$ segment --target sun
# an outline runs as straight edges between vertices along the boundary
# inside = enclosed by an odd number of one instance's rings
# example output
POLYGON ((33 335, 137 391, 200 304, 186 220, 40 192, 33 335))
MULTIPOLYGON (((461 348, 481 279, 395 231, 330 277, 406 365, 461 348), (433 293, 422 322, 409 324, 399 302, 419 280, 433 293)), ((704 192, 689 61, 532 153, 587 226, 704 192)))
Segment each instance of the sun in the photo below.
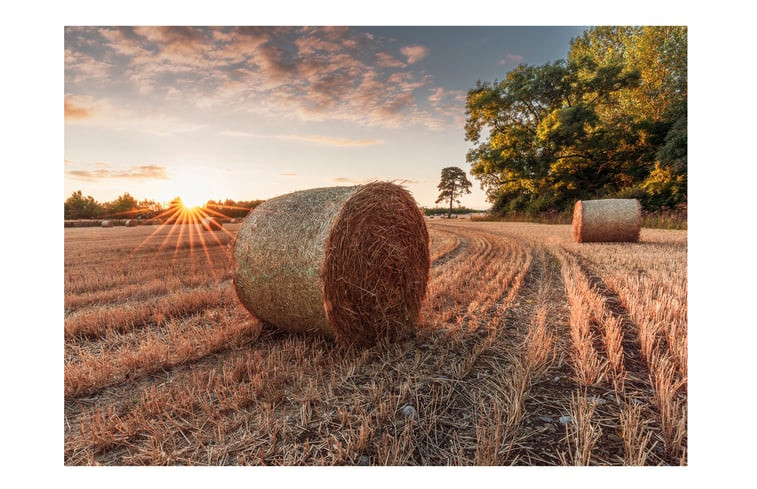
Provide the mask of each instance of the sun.
POLYGON ((186 209, 193 209, 201 207, 205 205, 206 200, 191 194, 181 195, 182 206, 186 209))

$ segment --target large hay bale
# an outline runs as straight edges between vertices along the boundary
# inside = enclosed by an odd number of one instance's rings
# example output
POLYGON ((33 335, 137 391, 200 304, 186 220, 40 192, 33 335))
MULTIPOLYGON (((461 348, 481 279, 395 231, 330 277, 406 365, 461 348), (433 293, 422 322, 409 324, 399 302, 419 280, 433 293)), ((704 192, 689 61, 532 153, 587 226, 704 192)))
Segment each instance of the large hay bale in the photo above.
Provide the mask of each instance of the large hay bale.
POLYGON ((139 221, 135 219, 129 219, 127 220, 126 220, 124 225, 127 227, 135 227, 139 225, 140 225, 139 221))
POLYGON ((113 222, 109 220, 104 220, 100 222, 101 227, 113 227, 113 222))
POLYGON ((231 224, 237 224, 242 222, 244 220, 240 218, 232 218, 230 221, 231 224))
POLYGON ((320 188, 291 193, 263 202, 247 216, 237 235, 233 252, 234 283, 240 301, 254 315, 285 330, 319 332, 344 342, 370 344, 384 337, 393 337, 409 330, 416 322, 425 293, 429 272, 429 238, 423 216, 410 194, 401 187, 391 183, 377 182, 361 186, 320 188))
POLYGON ((641 205, 637 199, 602 199, 579 201, 575 203, 572 225, 573 240, 577 242, 638 242, 641 228, 641 205))
POLYGON ((201 220, 201 224, 204 231, 210 231, 221 230, 223 227, 221 222, 215 217, 205 217, 201 220))

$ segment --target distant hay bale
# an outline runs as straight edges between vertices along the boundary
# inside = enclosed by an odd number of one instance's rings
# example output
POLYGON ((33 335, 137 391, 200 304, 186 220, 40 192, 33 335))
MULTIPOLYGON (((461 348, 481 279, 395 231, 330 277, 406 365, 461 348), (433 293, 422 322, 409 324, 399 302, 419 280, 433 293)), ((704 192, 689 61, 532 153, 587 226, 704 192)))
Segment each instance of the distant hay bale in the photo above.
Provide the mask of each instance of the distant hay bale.
POLYGON ((109 220, 104 220, 100 222, 101 227, 113 227, 113 222, 109 220))
POLYGON ((160 225, 164 224, 164 220, 163 219, 159 219, 155 218, 157 219, 152 219, 148 222, 152 225, 160 225))
POLYGON ((637 199, 602 199, 579 201, 575 203, 572 225, 573 240, 577 242, 638 242, 641 228, 641 205, 637 199))
POLYGON ((135 227, 139 225, 140 224, 138 220, 134 219, 129 219, 127 220, 126 220, 124 225, 127 227, 135 227))
POLYGON ((221 223, 231 223, 232 219, 233 218, 225 217, 216 217, 215 219, 221 223))
POLYGON ((232 218, 229 222, 232 224, 242 223, 240 222, 244 221, 240 218, 232 218))
POLYGON ((80 219, 76 220, 64 220, 64 227, 72 227, 76 228, 87 227, 93 227, 100 226, 100 221, 92 219, 80 219))
POLYGON ((204 231, 212 231, 219 230, 223 229, 222 223, 215 217, 205 217, 201 220, 201 224, 204 231))
POLYGON ((320 188, 291 193, 266 201, 251 212, 244 221, 238 233, 233 250, 233 271, 235 287, 240 301, 254 315, 285 330, 296 332, 318 332, 348 343, 371 344, 384 337, 394 337, 408 331, 416 322, 425 293, 429 272, 429 238, 424 219, 413 198, 404 188, 391 183, 377 182, 361 186, 320 188))

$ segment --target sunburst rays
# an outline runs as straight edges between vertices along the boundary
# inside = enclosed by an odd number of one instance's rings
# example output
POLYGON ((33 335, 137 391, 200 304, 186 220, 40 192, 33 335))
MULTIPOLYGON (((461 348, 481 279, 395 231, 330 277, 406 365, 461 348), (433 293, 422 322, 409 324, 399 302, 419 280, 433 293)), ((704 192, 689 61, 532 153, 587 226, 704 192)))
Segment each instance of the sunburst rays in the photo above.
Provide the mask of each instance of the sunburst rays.
MULTIPOLYGON (((165 250, 171 253, 171 263, 176 264, 180 249, 188 245, 190 253, 190 264, 194 267, 196 263, 195 254, 202 257, 200 263, 206 264, 213 279, 217 280, 214 263, 209 248, 216 246, 224 248, 227 255, 232 251, 228 245, 235 236, 221 225, 217 228, 203 224, 203 220, 207 218, 224 219, 230 218, 226 214, 212 209, 208 206, 192 206, 178 198, 173 200, 168 208, 152 218, 145 220, 145 224, 161 221, 154 230, 131 251, 127 258, 131 257, 140 250, 145 251, 150 243, 160 243, 155 250, 153 260, 163 259, 161 254, 165 250)), ((213 205, 219 208, 233 210, 250 210, 244 207, 220 205, 213 205)), ((135 209, 121 214, 130 215, 137 215, 146 209, 135 209)))

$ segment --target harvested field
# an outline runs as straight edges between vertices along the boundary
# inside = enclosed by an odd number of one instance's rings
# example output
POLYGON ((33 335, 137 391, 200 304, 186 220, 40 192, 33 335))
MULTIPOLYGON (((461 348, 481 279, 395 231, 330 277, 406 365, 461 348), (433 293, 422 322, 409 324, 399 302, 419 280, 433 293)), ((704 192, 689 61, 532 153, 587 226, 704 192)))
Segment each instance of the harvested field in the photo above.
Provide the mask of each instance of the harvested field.
POLYGON ((679 465, 687 462, 687 232, 642 229, 640 243, 573 243, 569 225, 429 220, 431 272, 418 332, 412 337, 367 348, 347 347, 318 335, 286 333, 253 319, 234 296, 230 262, 233 237, 242 225, 231 223, 214 232, 203 232, 200 225, 65 229, 65 348, 64 459, 66 465, 116 464, 155 465, 679 465))

